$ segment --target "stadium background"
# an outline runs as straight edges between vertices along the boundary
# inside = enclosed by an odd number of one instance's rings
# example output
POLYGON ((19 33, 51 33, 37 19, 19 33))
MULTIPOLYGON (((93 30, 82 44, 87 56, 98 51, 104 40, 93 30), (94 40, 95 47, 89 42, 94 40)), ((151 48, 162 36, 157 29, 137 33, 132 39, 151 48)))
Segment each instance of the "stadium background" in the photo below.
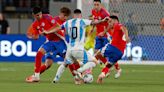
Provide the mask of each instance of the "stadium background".
POLYGON ((111 75, 107 78, 105 80, 104 84, 99 85, 96 83, 96 79, 101 70, 99 66, 95 68, 93 72, 94 80, 93 84, 85 85, 74 85, 72 77, 68 69, 66 70, 61 79, 60 83, 56 84, 52 84, 51 82, 58 67, 58 64, 54 64, 51 68, 42 75, 41 76, 41 80, 39 83, 29 84, 24 81, 27 76, 32 74, 34 65, 34 59, 36 52, 40 45, 44 42, 45 38, 43 37, 36 41, 28 39, 25 34, 30 24, 32 23, 33 19, 31 15, 31 6, 39 5, 45 9, 50 11, 53 16, 58 15, 59 9, 64 6, 71 8, 71 10, 75 9, 76 7, 81 8, 83 12, 83 16, 86 18, 90 15, 90 11, 92 7, 92 0, 0 0, 0 12, 4 13, 8 21, 11 28, 11 34, 7 35, 0 35, 0 92, 65 92, 63 91, 72 92, 92 92, 90 91, 99 92, 164 92, 164 87, 163 89, 164 81, 164 66, 163 68, 164 60, 164 30, 161 30, 160 27, 159 22, 162 17, 164 17, 164 0, 102 0, 104 6, 110 13, 114 13, 118 15, 121 23, 126 24, 129 16, 135 14, 136 18, 134 24, 138 29, 137 33, 131 43, 127 45, 127 49, 123 58, 119 63, 121 63, 122 73, 121 77, 118 79, 114 79, 114 75, 115 71, 111 69, 111 75), (125 65, 130 64, 132 65, 125 65))
MULTIPOLYGON (((134 24, 133 26, 137 27, 135 34, 131 33, 133 38, 130 44, 128 44, 123 58, 124 62, 128 60, 131 63, 137 63, 135 62, 141 63, 145 61, 146 62, 152 63, 153 62, 162 64, 164 60, 163 53, 164 55, 164 45, 163 47, 164 41, 163 36, 164 30, 163 32, 160 28, 159 22, 162 17, 163 17, 164 13, 163 14, 164 9, 163 4, 164 4, 163 0, 102 0, 102 2, 105 8, 112 14, 116 14, 119 16, 120 22, 126 25, 129 16, 134 15, 135 15, 134 22, 133 20, 134 24)), ((0 11, 4 13, 8 21, 11 28, 11 35, 1 35, 0 38, 0 61, 18 61, 22 62, 27 61, 34 61, 34 57, 39 46, 40 45, 44 42, 44 38, 40 38, 37 47, 34 40, 27 39, 25 35, 28 28, 31 23, 32 23, 33 19, 31 15, 31 7, 39 4, 45 11, 48 10, 53 16, 58 15, 59 9, 64 6, 70 7, 72 11, 74 9, 77 7, 83 10, 83 17, 86 18, 90 15, 90 11, 93 7, 92 0, 1 0, 0 7, 1 5, 0 11)), ((134 29, 136 28, 132 28, 130 29, 134 29)), ((131 30, 128 31, 131 32, 131 30)))

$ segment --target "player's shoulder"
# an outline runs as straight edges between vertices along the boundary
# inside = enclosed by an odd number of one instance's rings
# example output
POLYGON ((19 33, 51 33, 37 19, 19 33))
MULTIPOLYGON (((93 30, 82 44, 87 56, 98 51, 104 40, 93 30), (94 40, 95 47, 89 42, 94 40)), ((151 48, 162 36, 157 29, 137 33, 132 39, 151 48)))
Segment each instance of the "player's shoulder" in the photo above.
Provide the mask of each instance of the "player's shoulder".
POLYGON ((124 25, 120 23, 116 23, 115 26, 118 27, 122 27, 124 25))
POLYGON ((116 30, 120 30, 123 26, 124 28, 124 25, 120 23, 116 23, 114 26, 114 27, 116 30))
POLYGON ((106 15, 110 16, 109 12, 104 8, 101 8, 100 12, 105 15, 106 15))

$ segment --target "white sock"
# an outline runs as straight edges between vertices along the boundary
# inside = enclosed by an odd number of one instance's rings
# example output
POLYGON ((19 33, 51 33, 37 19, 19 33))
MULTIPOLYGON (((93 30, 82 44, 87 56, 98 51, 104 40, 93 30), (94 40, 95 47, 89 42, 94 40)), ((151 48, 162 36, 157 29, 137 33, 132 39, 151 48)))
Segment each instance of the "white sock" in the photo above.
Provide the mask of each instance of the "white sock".
POLYGON ((38 78, 40 78, 40 73, 35 73, 34 76, 38 78))
POLYGON ((65 68, 64 64, 61 64, 58 68, 56 75, 54 79, 54 81, 59 81, 59 80, 65 69, 65 68))
POLYGON ((77 70, 77 71, 82 73, 83 72, 88 69, 95 67, 97 65, 93 62, 87 62, 87 63, 82 66, 82 67, 77 70))

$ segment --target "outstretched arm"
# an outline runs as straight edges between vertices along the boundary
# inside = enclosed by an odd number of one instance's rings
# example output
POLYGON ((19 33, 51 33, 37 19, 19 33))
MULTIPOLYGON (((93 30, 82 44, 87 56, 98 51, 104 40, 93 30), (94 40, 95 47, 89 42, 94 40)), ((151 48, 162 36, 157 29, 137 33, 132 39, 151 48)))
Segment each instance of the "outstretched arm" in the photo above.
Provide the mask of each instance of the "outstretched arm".
POLYGON ((94 21, 94 19, 91 23, 91 25, 95 25, 106 21, 109 20, 109 17, 105 17, 105 18, 101 20, 98 20, 94 21))
POLYGON ((54 27, 49 30, 45 30, 44 29, 43 34, 49 34, 54 33, 62 29, 61 26, 56 26, 58 27, 54 27))
POLYGON ((126 42, 129 43, 130 41, 130 39, 128 35, 128 31, 126 27, 124 26, 122 26, 121 29, 125 35, 126 42))

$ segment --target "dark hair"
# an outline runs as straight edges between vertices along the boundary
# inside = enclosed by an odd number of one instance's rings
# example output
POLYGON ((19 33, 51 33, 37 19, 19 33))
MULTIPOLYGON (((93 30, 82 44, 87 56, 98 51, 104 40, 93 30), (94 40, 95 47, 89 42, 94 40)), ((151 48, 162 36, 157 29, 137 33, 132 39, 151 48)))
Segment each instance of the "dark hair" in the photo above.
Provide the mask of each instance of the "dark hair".
POLYGON ((101 4, 101 0, 94 0, 94 2, 100 2, 101 4))
POLYGON ((110 16, 111 19, 117 19, 115 20, 119 21, 118 17, 114 15, 110 16))
POLYGON ((79 9, 75 9, 74 12, 74 14, 81 14, 81 10, 79 9))
POLYGON ((71 10, 70 9, 66 7, 62 7, 60 10, 61 13, 64 13, 65 16, 69 16, 71 14, 71 10))
POLYGON ((43 11, 41 9, 39 6, 35 6, 34 8, 33 6, 32 13, 34 14, 36 14, 43 11))

